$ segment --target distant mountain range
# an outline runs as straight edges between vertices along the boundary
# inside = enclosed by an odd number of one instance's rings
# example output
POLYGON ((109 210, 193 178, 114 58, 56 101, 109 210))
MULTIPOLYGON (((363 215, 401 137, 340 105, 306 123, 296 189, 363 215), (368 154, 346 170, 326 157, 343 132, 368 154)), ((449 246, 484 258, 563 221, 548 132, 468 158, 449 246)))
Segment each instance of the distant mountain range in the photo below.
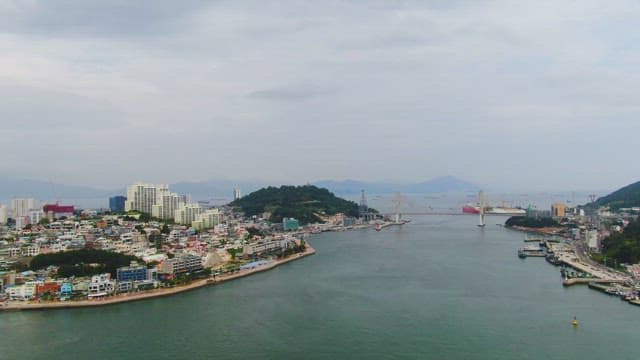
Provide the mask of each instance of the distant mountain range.
MULTIPOLYGON (((78 186, 58 184, 53 184, 47 181, 20 179, 0 178, 0 204, 9 204, 13 197, 31 197, 37 200, 50 202, 58 200, 65 203, 88 207, 106 207, 108 203, 108 197, 116 195, 125 195, 125 187, 118 189, 107 190, 94 188, 87 186, 78 186)), ((414 184, 402 184, 346 180, 342 181, 326 180, 316 182, 311 184, 319 187, 326 188, 338 196, 359 194, 361 190, 365 190, 367 194, 387 194, 396 192, 407 193, 436 193, 459 192, 473 192, 478 191, 478 186, 469 182, 450 176, 445 176, 414 184)), ((182 194, 190 194, 193 201, 215 199, 232 201, 234 187, 240 188, 243 195, 273 184, 268 182, 252 181, 220 180, 213 179, 200 182, 180 182, 168 185, 172 191, 182 194)))
POLYGON ((312 183, 313 185, 326 188, 336 194, 341 196, 358 194, 364 189, 366 193, 373 194, 387 194, 396 192, 420 194, 437 193, 462 192, 476 192, 480 189, 477 185, 451 176, 444 176, 418 183, 412 184, 385 183, 377 182, 368 182, 352 180, 337 181, 331 180, 325 180, 312 183))
POLYGON ((112 195, 122 193, 124 190, 108 190, 100 189, 84 186, 78 186, 58 184, 54 184, 45 181, 26 179, 20 179, 0 178, 0 203, 8 205, 12 198, 21 197, 33 198, 38 201, 43 202, 54 202, 57 200, 80 203, 84 200, 105 199, 112 195))
POLYGON ((180 182, 169 185, 170 190, 177 193, 190 195, 193 200, 206 200, 215 198, 233 200, 233 192, 234 188, 239 188, 243 196, 261 188, 274 184, 269 184, 265 182, 251 181, 221 180, 212 179, 200 182, 180 182))

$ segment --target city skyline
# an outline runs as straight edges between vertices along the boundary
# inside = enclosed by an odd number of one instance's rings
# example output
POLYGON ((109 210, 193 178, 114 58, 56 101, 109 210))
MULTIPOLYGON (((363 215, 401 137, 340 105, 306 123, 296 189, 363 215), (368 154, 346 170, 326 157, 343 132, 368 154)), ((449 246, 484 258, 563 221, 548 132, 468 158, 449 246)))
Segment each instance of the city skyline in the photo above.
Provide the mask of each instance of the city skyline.
POLYGON ((16 1, 0 5, 0 96, 0 126, 6 146, 14 155, 5 158, 0 177, 38 179, 63 184, 116 188, 140 179, 160 183, 214 179, 256 179, 275 184, 303 184, 324 179, 417 182, 449 174, 478 184, 507 189, 614 189, 640 180, 640 174, 623 156, 634 152, 634 135, 640 130, 635 99, 638 90, 635 31, 640 5, 629 1, 608 3, 605 10, 600 2, 414 2, 323 3, 203 2, 156 2, 153 7, 123 3, 92 3, 64 1, 53 4, 16 1))

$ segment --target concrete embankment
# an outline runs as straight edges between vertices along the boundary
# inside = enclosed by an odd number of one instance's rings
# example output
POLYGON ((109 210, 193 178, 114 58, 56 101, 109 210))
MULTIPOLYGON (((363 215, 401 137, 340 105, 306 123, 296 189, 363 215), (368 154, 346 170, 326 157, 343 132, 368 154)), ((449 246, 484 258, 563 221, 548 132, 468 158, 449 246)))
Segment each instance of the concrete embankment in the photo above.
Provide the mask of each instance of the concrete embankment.
POLYGON ((205 286, 214 285, 262 272, 270 270, 280 265, 306 257, 315 254, 315 250, 307 242, 306 250, 301 253, 292 255, 287 258, 273 261, 265 265, 231 274, 227 275, 221 275, 214 278, 199 280, 183 286, 151 290, 138 293, 117 295, 101 299, 76 301, 36 302, 9 302, 4 304, 0 304, 0 311, 44 310, 47 309, 62 309, 103 306, 167 296, 197 289, 205 286))
POLYGON ((610 279, 588 278, 572 278, 563 281, 563 285, 565 286, 569 286, 577 284, 601 283, 615 283, 622 284, 626 282, 626 280, 616 279, 610 279))

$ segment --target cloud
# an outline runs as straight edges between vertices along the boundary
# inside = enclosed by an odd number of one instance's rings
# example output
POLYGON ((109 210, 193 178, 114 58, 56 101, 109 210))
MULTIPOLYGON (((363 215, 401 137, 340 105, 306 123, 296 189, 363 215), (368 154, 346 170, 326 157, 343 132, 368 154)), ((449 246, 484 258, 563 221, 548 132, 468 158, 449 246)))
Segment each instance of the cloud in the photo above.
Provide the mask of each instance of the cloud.
POLYGON ((639 48, 635 29, 640 7, 636 2, 618 1, 603 8, 601 2, 587 0, 578 2, 440 1, 301 2, 221 1, 157 2, 5 1, 0 4, 0 129, 11 132, 10 147, 19 146, 21 138, 33 138, 38 145, 21 149, 21 159, 8 159, 3 166, 9 171, 26 173, 31 177, 53 170, 45 165, 73 155, 78 164, 69 164, 59 178, 120 186, 138 177, 168 182, 215 177, 281 179, 304 182, 322 178, 395 179, 411 183, 444 174, 460 175, 482 184, 533 186, 554 180, 553 186, 570 186, 579 182, 601 186, 605 180, 559 176, 552 179, 533 168, 521 167, 523 157, 553 169, 594 167, 593 163, 617 183, 636 181, 640 174, 617 157, 635 151, 629 137, 640 130, 636 94, 640 91, 639 48), (65 129, 67 142, 52 139, 39 129, 65 129), (570 160, 557 154, 581 154, 570 160))

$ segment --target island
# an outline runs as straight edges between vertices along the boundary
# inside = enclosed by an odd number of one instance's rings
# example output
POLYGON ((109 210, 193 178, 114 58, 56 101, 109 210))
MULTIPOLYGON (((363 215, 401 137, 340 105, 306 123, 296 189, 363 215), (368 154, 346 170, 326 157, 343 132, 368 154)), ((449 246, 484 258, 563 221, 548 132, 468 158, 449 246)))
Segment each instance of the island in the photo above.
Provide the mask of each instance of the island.
MULTIPOLYGON (((301 224, 307 224, 321 222, 325 222, 327 216, 333 216, 337 214, 342 214, 347 217, 355 218, 359 216, 359 205, 354 202, 337 197, 327 189, 311 185, 293 186, 270 187, 259 190, 230 203, 230 206, 238 208, 248 216, 256 216, 267 218, 273 222, 280 222, 286 218, 294 218, 299 220, 301 224)), ((377 213, 376 209, 368 209, 372 212, 377 213)))

